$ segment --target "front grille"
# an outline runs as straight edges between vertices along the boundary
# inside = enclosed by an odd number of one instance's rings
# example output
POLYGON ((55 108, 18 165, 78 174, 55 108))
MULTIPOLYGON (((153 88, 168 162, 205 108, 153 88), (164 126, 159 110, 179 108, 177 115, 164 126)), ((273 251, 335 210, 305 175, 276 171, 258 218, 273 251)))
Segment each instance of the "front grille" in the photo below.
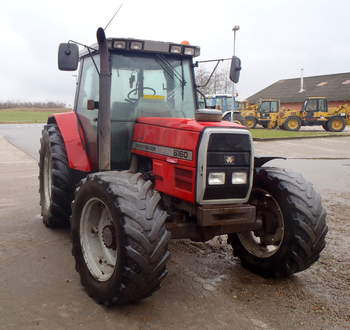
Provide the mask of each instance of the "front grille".
POLYGON ((208 152, 223 152, 228 151, 230 152, 235 151, 250 151, 251 149, 249 136, 245 134, 219 133, 221 134, 215 133, 216 134, 211 134, 208 145, 208 152))
POLYGON ((240 129, 227 129, 213 128, 206 134, 204 132, 200 147, 200 151, 206 151, 206 160, 203 164, 203 174, 197 177, 202 180, 202 185, 203 189, 196 191, 201 193, 202 198, 199 202, 204 203, 221 203, 225 204, 238 202, 247 201, 251 187, 252 151, 252 142, 250 133, 246 130, 240 129), (209 174, 215 172, 225 172, 225 183, 218 185, 209 185, 208 180, 209 174), (246 184, 232 184, 232 174, 235 172, 246 172, 248 180, 246 184), (206 149, 204 144, 207 143, 206 149))

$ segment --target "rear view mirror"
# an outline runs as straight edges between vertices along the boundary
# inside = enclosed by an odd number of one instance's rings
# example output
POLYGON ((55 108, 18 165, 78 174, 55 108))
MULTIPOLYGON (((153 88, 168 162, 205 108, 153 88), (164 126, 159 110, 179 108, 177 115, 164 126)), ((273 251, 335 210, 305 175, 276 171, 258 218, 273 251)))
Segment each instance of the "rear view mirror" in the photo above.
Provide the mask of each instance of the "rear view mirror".
POLYGON ((74 71, 76 70, 78 66, 79 56, 79 49, 77 45, 72 43, 62 43, 59 45, 58 58, 58 66, 59 70, 68 71, 74 71))
POLYGON ((238 57, 234 56, 233 56, 231 61, 230 74, 230 80, 234 82, 234 83, 238 83, 241 69, 241 61, 238 57))

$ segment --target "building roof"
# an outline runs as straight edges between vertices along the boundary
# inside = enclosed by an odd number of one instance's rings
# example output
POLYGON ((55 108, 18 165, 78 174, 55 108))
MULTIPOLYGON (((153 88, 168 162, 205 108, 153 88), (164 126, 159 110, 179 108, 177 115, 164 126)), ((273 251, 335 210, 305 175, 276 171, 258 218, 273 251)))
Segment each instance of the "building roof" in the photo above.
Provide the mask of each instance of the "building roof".
POLYGON ((350 101, 350 72, 343 73, 306 77, 304 77, 304 91, 300 92, 301 82, 300 78, 280 80, 247 98, 250 103, 257 103, 260 99, 271 98, 280 99, 281 103, 298 102, 303 102, 308 97, 325 97, 330 101, 350 101))

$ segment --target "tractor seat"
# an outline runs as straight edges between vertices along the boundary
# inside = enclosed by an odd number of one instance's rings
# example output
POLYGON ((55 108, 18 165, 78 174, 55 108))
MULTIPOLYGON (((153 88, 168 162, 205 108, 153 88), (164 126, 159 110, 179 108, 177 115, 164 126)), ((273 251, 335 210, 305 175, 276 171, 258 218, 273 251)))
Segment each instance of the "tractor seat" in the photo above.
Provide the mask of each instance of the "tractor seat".
POLYGON ((137 117, 171 117, 171 110, 167 103, 163 99, 149 98, 144 98, 140 99, 135 108, 135 112, 137 117))

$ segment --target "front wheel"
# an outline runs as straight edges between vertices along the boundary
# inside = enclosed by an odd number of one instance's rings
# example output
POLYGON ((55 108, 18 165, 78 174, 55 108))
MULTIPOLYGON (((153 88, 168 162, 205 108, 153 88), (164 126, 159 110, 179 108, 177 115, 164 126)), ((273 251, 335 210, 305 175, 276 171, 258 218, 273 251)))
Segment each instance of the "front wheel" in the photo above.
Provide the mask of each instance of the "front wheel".
POLYGON ((301 127, 301 122, 300 118, 295 116, 290 116, 292 117, 287 118, 284 124, 283 123, 283 127, 285 130, 294 131, 298 131, 301 127))
POLYGON ((299 174, 276 168, 263 167, 257 170, 254 180, 254 186, 251 197, 250 203, 256 206, 257 217, 261 220, 263 225, 260 230, 229 235, 228 241, 233 247, 234 255, 240 258, 243 266, 257 274, 267 277, 285 277, 304 270, 311 266, 318 258, 325 245, 325 237, 327 232, 326 213, 322 205, 320 196, 314 189, 312 184, 308 182, 299 174))
POLYGON ((240 113, 234 112, 232 114, 232 121, 235 122, 236 122, 244 126, 248 125, 247 124, 246 120, 240 113))
POLYGON ((168 246, 170 235, 166 228, 165 223, 168 214, 159 207, 160 195, 151 188, 151 182, 143 180, 141 173, 135 174, 124 172, 112 171, 92 174, 82 181, 77 190, 73 204, 72 229, 73 254, 76 262, 76 268, 80 275, 81 282, 90 296, 97 302, 109 306, 115 304, 124 304, 148 297, 160 287, 160 283, 166 274, 166 262, 169 257, 168 246))
POLYGON ((245 119, 247 128, 252 129, 256 127, 257 123, 257 119, 255 117, 251 116, 249 116, 245 117, 245 119))

